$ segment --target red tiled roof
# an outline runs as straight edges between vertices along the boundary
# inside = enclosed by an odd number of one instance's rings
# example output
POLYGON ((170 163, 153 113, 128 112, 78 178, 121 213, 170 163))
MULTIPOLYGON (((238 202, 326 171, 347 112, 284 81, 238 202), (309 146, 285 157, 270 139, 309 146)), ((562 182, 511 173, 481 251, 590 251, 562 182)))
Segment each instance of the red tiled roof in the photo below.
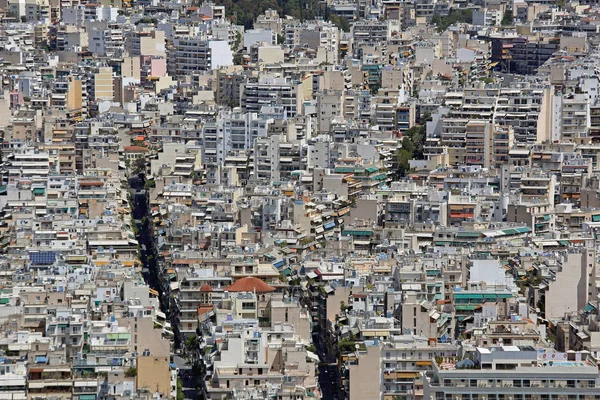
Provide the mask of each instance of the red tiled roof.
POLYGON ((223 289, 228 292, 250 292, 263 293, 272 292, 276 289, 269 285, 262 280, 258 278, 254 277, 246 277, 236 281, 231 285, 223 289))
POLYGON ((200 288, 200 292, 212 292, 212 287, 210 285, 206 284, 205 284, 200 288))
POLYGON ((125 152, 147 152, 150 150, 146 148, 139 146, 125 146, 124 149, 125 152))
POLYGON ((210 312, 213 311, 213 306, 206 306, 200 305, 198 308, 198 315, 202 315, 210 312))

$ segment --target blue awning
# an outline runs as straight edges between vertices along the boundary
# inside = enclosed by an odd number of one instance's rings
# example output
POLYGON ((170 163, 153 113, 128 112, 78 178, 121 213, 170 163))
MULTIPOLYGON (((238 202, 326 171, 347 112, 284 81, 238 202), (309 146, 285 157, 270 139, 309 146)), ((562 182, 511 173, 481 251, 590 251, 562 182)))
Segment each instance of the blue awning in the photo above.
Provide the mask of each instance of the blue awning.
POLYGON ((274 262, 273 265, 275 268, 279 268, 283 266, 284 264, 284 260, 281 260, 274 262))
POLYGON ((330 229, 334 227, 335 227, 335 222, 329 222, 325 224, 324 223, 324 228, 326 229, 330 229))
POLYGON ((176 364, 172 363, 169 363, 170 368, 175 369, 177 369, 178 368, 176 364))
POLYGON ((47 360, 47 357, 45 356, 36 356, 35 359, 35 363, 38 364, 46 364, 47 360))

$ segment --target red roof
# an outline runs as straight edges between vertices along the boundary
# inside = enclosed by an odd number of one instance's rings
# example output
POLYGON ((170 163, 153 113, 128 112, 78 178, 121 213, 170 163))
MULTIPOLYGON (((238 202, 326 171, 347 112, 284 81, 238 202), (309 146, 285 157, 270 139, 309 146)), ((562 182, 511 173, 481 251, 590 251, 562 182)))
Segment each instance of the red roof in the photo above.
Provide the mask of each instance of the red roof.
POLYGON ((250 292, 263 293, 272 292, 276 289, 269 285, 262 280, 258 278, 254 277, 246 277, 236 281, 231 285, 223 289, 228 292, 250 292))
POLYGON ((125 152, 148 152, 149 150, 147 148, 139 146, 125 146, 124 149, 125 152))
POLYGON ((212 292, 212 287, 210 285, 206 284, 205 284, 200 288, 200 292, 212 292))
POLYGON ((203 315, 212 311, 213 311, 213 306, 211 305, 200 305, 198 308, 198 315, 203 315))

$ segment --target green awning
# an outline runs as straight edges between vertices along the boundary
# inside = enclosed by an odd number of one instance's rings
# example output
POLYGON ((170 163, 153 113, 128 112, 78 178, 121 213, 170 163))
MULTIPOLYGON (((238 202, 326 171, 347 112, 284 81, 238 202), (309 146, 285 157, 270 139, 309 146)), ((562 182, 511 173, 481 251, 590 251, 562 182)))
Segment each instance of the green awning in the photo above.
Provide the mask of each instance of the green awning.
POLYGON ((0 304, 4 304, 2 305, 8 304, 10 299, 8 298, 0 298, 0 304))
POLYGON ((128 333, 108 333, 107 335, 107 339, 112 340, 124 339, 127 340, 130 338, 130 334, 128 333))
POLYGON ((600 222, 600 215, 593 215, 592 218, 592 222, 600 222))
POLYGON ((532 230, 528 227, 518 227, 514 229, 519 233, 530 233, 531 231, 532 230))
POLYGON ((479 232, 466 232, 462 231, 464 232, 457 232, 455 236, 458 237, 464 237, 473 238, 477 238, 481 236, 481 233, 479 232))
POLYGON ((352 236, 372 236, 374 232, 370 231, 366 231, 344 230, 342 233, 342 235, 347 236, 351 235, 352 236))
POLYGON ((567 240, 560 240, 559 243, 564 246, 570 246, 570 242, 567 240))
POLYGON ((376 167, 367 167, 366 170, 371 173, 376 172, 380 169, 376 167))
POLYGON ((515 229, 506 229, 502 231, 507 235, 514 235, 520 233, 515 229))
POLYGON ((43 195, 45 193, 45 189, 43 188, 34 188, 33 191, 34 194, 37 195, 43 195))
POLYGON ((544 222, 545 221, 551 220, 550 219, 550 215, 543 215, 544 222))
POLYGON ((78 396, 79 400, 94 400, 96 399, 96 395, 94 394, 81 394, 79 395, 78 396))
POLYGON ((354 172, 354 168, 352 167, 336 167, 334 170, 335 173, 350 173, 354 172))

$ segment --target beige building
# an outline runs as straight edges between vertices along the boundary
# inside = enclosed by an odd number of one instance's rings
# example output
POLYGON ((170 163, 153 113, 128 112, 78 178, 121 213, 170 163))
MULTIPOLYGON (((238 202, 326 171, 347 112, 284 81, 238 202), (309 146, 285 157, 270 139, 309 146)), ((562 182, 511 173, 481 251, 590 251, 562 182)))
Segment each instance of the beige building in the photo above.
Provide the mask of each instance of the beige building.
POLYGON ((94 75, 94 101, 107 100, 112 101, 114 97, 113 74, 113 70, 109 67, 100 67, 94 75))
POLYGON ((81 111, 82 107, 82 81, 76 77, 72 76, 67 77, 68 83, 68 87, 66 103, 67 109, 68 112, 81 111))
POLYGON ((138 391, 145 389, 153 393, 160 393, 163 398, 169 398, 171 393, 171 374, 169 368, 169 358, 149 356, 137 358, 137 369, 136 386, 138 391))

